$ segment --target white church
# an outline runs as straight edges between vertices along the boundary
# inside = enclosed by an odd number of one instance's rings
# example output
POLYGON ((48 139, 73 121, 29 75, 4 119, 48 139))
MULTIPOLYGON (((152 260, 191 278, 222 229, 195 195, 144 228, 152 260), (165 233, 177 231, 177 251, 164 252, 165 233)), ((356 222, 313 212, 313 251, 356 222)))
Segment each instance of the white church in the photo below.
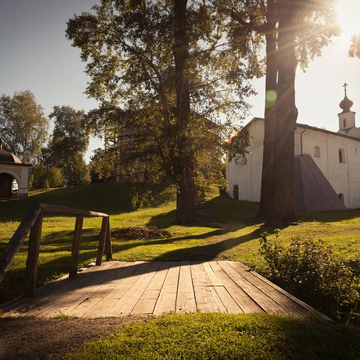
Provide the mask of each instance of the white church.
MULTIPOLYGON (((360 129, 355 126, 355 112, 350 110, 353 103, 347 96, 345 83, 345 96, 339 105, 342 110, 338 115, 339 121, 339 132, 334 132, 307 125, 297 124, 295 135, 295 207, 297 211, 313 211, 353 209, 360 208, 360 129)), ((248 149, 250 155, 239 159, 233 158, 228 165, 226 175, 229 187, 228 195, 236 200, 244 200, 256 202, 260 201, 264 132, 264 119, 255 118, 243 128, 248 130, 252 144, 248 149)))

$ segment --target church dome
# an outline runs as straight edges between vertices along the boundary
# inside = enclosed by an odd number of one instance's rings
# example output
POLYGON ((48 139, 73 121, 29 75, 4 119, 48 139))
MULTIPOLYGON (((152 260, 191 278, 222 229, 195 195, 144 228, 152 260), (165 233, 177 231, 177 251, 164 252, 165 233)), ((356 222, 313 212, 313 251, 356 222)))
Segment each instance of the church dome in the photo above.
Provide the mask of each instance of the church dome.
POLYGON ((344 99, 341 101, 339 105, 342 110, 344 110, 341 112, 346 113, 351 112, 350 108, 352 107, 353 103, 353 101, 352 101, 345 95, 344 99))
POLYGON ((22 163, 19 158, 15 155, 5 150, 1 149, 0 150, 0 162, 4 162, 20 164, 22 163))

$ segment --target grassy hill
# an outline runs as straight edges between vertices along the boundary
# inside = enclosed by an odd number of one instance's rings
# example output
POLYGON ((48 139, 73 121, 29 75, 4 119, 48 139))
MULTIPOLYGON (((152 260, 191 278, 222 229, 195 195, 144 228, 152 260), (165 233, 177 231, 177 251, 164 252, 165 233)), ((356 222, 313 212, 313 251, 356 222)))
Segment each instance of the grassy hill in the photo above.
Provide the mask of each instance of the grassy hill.
MULTIPOLYGON (((257 204, 248 202, 234 201, 225 196, 221 196, 215 191, 209 195, 205 205, 226 225, 223 230, 200 221, 192 226, 172 226, 175 208, 175 193, 168 189, 158 196, 153 206, 137 210, 132 210, 131 199, 131 186, 124 184, 96 184, 77 188, 44 190, 30 193, 29 198, 0 202, 0 252, 4 248, 32 203, 38 202, 62 205, 80 209, 100 211, 110 214, 112 229, 123 227, 153 225, 169 230, 172 236, 166 239, 113 241, 113 259, 130 261, 143 260, 155 260, 228 259, 241 261, 261 272, 264 265, 263 259, 259 254, 259 237, 264 232, 273 233, 274 229, 256 221, 257 204)), ((331 245, 340 256, 346 259, 360 259, 360 211, 314 213, 300 214, 303 222, 298 225, 281 229, 279 235, 284 244, 290 243, 291 239, 298 236, 305 238, 320 238, 327 244, 331 245)), ((45 214, 41 244, 38 278, 39 286, 68 272, 71 252, 71 245, 75 221, 75 217, 58 216, 51 214, 45 214)), ((27 250, 26 243, 16 257, 14 262, 0 287, 0 304, 20 294, 24 277, 27 250)), ((80 255, 80 267, 95 259, 101 219, 87 218, 84 223, 80 255)))

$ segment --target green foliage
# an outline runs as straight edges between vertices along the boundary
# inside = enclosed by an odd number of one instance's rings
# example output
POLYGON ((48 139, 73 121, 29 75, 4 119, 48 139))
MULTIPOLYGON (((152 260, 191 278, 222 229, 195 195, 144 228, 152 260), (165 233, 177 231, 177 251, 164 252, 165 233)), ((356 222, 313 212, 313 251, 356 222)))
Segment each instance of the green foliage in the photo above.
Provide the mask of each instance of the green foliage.
POLYGON ((307 359, 330 360, 345 360, 358 358, 360 347, 360 330, 356 328, 330 325, 316 320, 287 317, 273 316, 262 314, 231 315, 225 314, 174 314, 137 324, 133 324, 118 330, 115 334, 88 345, 78 354, 68 355, 65 359, 147 359, 229 359, 266 360, 270 359, 283 360, 287 359, 300 360, 307 359))
POLYGON ((64 186, 64 179, 62 173, 60 169, 55 167, 47 167, 41 164, 37 164, 31 168, 30 180, 31 188, 32 189, 54 188, 64 186))
POLYGON ((62 169, 63 174, 66 181, 66 186, 70 187, 90 184, 91 180, 89 167, 87 165, 84 160, 83 155, 78 153, 73 155, 64 166, 62 169))
POLYGON ((113 134, 115 128, 118 132, 117 137, 131 127, 135 129, 131 148, 120 149, 121 166, 126 168, 126 173, 135 174, 139 166, 147 173, 148 185, 164 183, 179 185, 188 182, 178 194, 186 193, 185 189, 192 193, 195 186, 202 195, 214 182, 224 187, 221 161, 224 134, 228 132, 229 122, 241 120, 248 108, 245 98, 253 93, 247 79, 260 75, 259 66, 252 54, 257 47, 258 41, 244 40, 245 45, 233 50, 224 40, 224 21, 212 1, 205 3, 190 1, 186 3, 186 23, 190 24, 183 39, 188 45, 180 48, 187 53, 183 71, 183 80, 179 82, 175 57, 179 48, 175 23, 174 2, 170 1, 155 2, 150 0, 137 2, 127 1, 103 1, 93 7, 93 12, 76 15, 68 21, 66 35, 73 45, 81 50, 81 59, 87 62, 87 73, 91 79, 86 93, 101 103, 99 111, 91 112, 87 118, 91 128, 98 133, 113 134), (179 101, 176 86, 186 82, 186 99, 179 101), (180 107, 190 100, 190 109, 184 116, 180 107), (220 124, 219 117, 227 120, 220 124))
POLYGON ((28 90, 21 92, 15 92, 13 97, 2 95, 0 98, 0 133, 3 137, 9 150, 18 156, 24 163, 35 162, 39 155, 46 138, 49 125, 49 121, 45 116, 42 107, 36 101, 34 94, 28 90))
POLYGON ((267 236, 263 234, 261 242, 261 253, 264 257, 267 265, 269 278, 283 288, 323 312, 337 319, 346 318, 352 310, 359 306, 359 295, 354 288, 354 275, 344 262, 335 255, 329 246, 325 246, 321 240, 316 241, 310 240, 302 240, 298 238, 293 239, 290 245, 286 248, 282 245, 277 237, 273 240, 269 240, 267 236))
POLYGON ((54 129, 48 147, 43 149, 42 156, 42 162, 49 167, 56 167, 61 169, 65 182, 66 186, 72 186, 85 185, 90 183, 90 172, 84 160, 84 154, 88 146, 89 138, 85 128, 84 115, 84 111, 77 111, 71 107, 67 106, 54 106, 54 111, 50 114, 50 118, 54 120, 54 129))
POLYGON ((247 157, 249 153, 247 149, 248 147, 252 145, 248 130, 246 129, 241 129, 232 137, 228 139, 228 141, 225 145, 225 149, 227 150, 228 160, 229 161, 231 161, 234 157, 237 164, 239 161, 239 156, 243 156, 247 157))
POLYGON ((110 176, 114 174, 117 149, 113 148, 109 149, 106 151, 100 148, 94 150, 94 154, 91 158, 90 163, 90 169, 91 175, 95 177, 96 179, 100 180, 104 179, 105 180, 109 178, 110 176))

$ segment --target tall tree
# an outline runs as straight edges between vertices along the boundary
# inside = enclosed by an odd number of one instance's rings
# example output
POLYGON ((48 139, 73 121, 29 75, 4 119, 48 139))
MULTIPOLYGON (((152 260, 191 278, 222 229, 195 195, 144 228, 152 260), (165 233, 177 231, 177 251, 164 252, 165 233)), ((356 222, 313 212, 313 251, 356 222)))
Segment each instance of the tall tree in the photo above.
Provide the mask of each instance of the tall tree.
POLYGON ((78 111, 69 106, 54 106, 54 111, 50 114, 50 118, 54 120, 54 129, 48 147, 43 150, 43 163, 47 166, 60 168, 62 170, 67 186, 83 185, 90 182, 90 178, 89 171, 84 160, 84 155, 87 149, 89 138, 85 129, 84 119, 85 115, 83 111, 78 111))
POLYGON ((37 159, 40 154, 42 146, 46 139, 49 125, 49 121, 45 116, 42 107, 36 101, 34 94, 28 90, 21 92, 15 92, 12 97, 3 94, 0 98, 0 132, 11 151, 17 155, 24 163, 33 162, 37 159))
POLYGON ((304 69, 315 55, 321 54, 321 48, 329 43, 331 36, 338 34, 338 28, 334 26, 335 0, 302 1, 294 0, 248 0, 241 4, 232 0, 225 2, 221 2, 222 11, 232 19, 230 25, 241 35, 246 34, 259 35, 264 37, 266 44, 266 78, 265 131, 262 184, 259 216, 274 224, 287 223, 298 220, 294 207, 294 134, 296 126, 297 114, 295 103, 295 76, 298 62, 304 69))
POLYGON ((156 2, 148 0, 130 1, 104 1, 93 7, 93 12, 76 16, 68 22, 67 37, 73 41, 73 46, 80 47, 82 60, 88 61, 87 73, 92 78, 86 93, 102 102, 102 109, 110 110, 119 105, 131 116, 125 116, 122 127, 130 123, 136 127, 134 151, 128 153, 128 157, 142 162, 150 181, 176 184, 178 196, 176 222, 181 223, 190 223, 195 221, 194 200, 195 191, 202 187, 201 181, 209 182, 215 179, 220 180, 222 131, 224 126, 214 120, 223 112, 226 116, 241 119, 247 107, 244 98, 253 92, 246 80, 259 70, 251 56, 252 48, 244 45, 232 52, 224 39, 221 16, 217 18, 209 8, 210 4, 194 1, 169 0, 156 2), (208 161, 209 152, 213 155, 212 161, 208 161))

